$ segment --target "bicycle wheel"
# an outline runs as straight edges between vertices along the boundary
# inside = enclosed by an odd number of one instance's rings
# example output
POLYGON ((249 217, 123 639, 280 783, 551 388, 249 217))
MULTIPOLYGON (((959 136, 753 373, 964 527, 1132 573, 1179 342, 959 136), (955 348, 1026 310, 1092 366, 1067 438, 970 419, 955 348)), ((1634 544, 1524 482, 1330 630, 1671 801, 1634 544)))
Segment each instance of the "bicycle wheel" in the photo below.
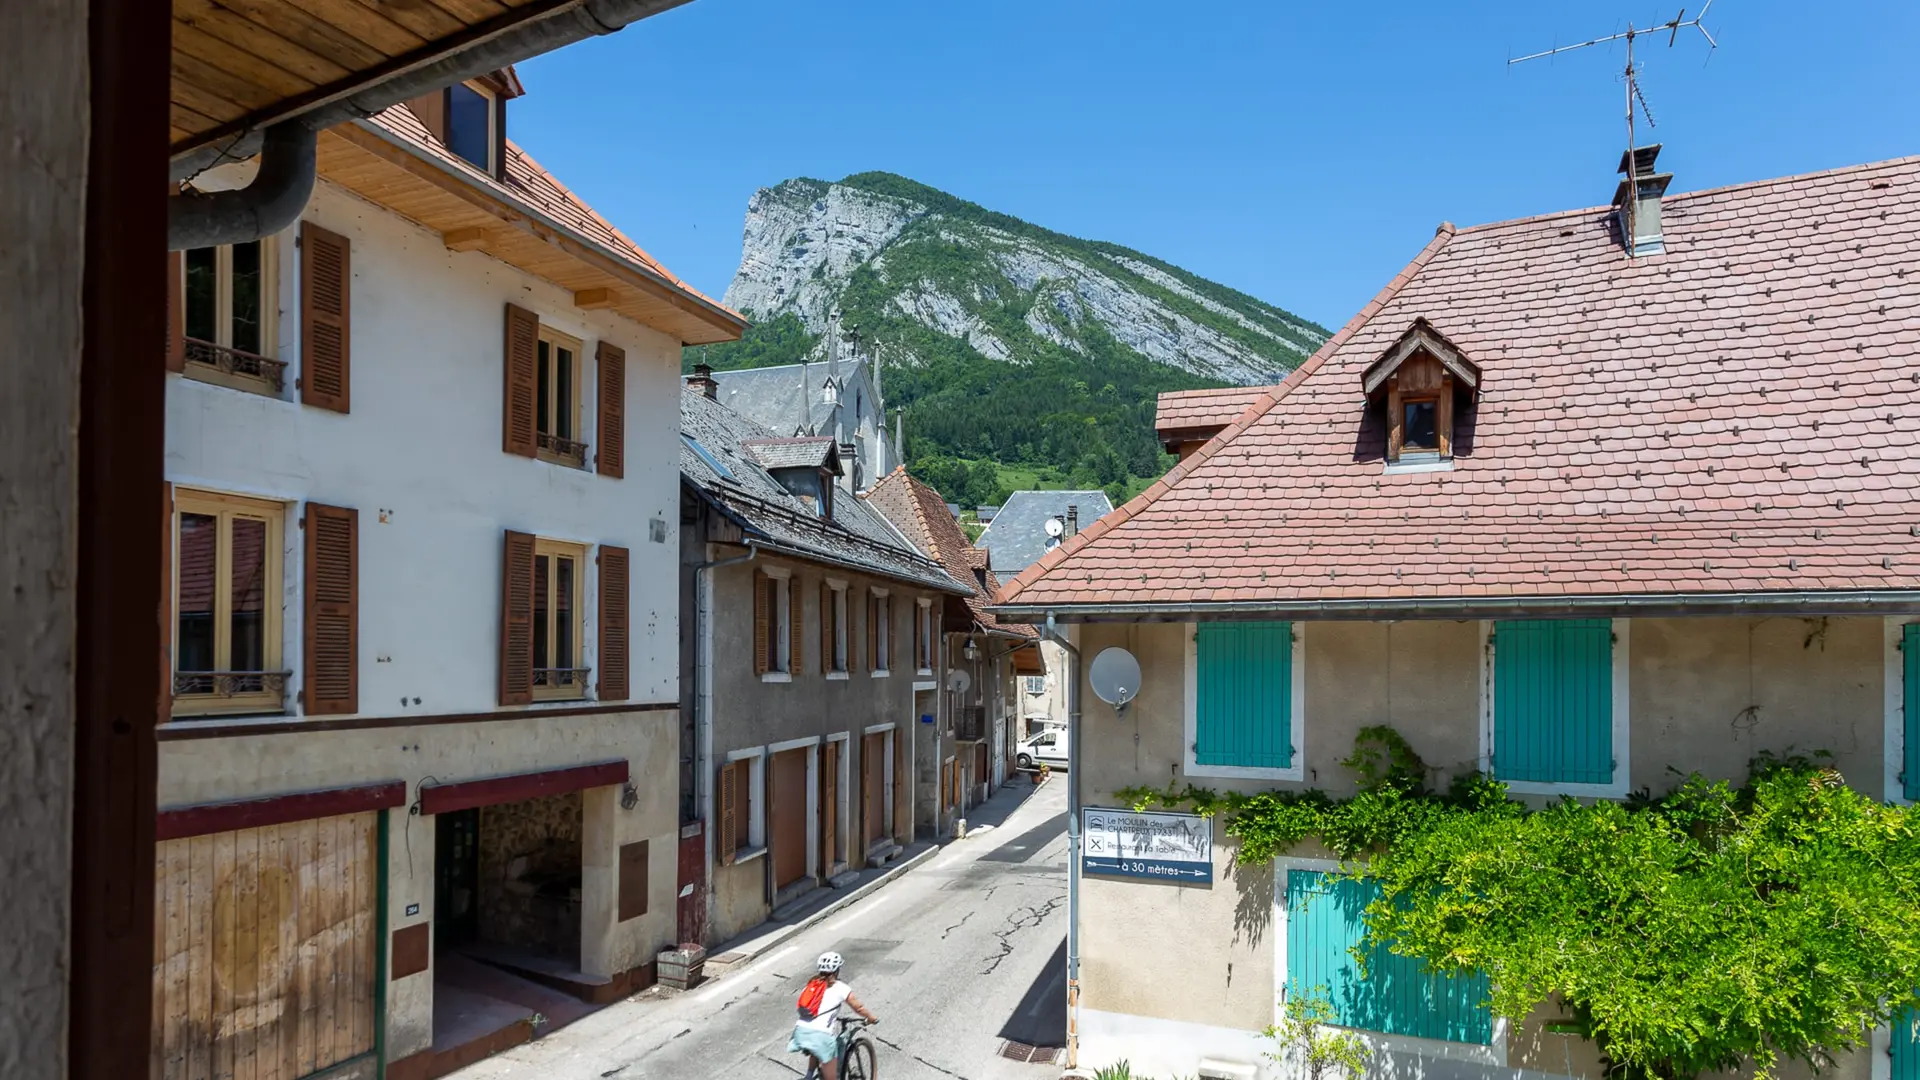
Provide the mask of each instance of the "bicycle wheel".
POLYGON ((841 1064, 841 1080, 877 1080, 877 1062, 873 1043, 864 1037, 853 1040, 843 1054, 841 1064))

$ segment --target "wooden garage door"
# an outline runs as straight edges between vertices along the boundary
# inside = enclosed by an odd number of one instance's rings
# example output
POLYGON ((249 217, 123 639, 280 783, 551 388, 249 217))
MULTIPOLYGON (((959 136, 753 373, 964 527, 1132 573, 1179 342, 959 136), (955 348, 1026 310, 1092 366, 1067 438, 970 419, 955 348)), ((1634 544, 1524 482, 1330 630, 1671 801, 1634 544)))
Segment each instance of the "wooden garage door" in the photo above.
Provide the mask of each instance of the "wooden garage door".
POLYGON ((807 871, 808 797, 807 756, 812 752, 810 747, 773 754, 771 764, 772 797, 769 803, 769 823, 776 888, 783 888, 801 880, 807 871))
POLYGON ((373 1051, 377 869, 374 812, 162 841, 157 847, 152 1080, 294 1080, 373 1051))

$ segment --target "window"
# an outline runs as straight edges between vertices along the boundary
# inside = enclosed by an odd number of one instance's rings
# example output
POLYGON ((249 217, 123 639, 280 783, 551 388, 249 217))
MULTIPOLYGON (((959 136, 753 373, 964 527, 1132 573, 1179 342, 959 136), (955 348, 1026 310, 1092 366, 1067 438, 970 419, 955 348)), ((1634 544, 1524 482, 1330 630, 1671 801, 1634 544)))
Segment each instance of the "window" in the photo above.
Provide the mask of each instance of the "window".
POLYGON ((457 155, 482 170, 492 174, 498 173, 495 157, 497 142, 495 126, 496 101, 490 93, 465 84, 456 84, 448 88, 446 124, 448 147, 457 155))
POLYGON ((847 610, 847 590, 845 585, 829 582, 825 594, 826 603, 823 609, 823 618, 827 624, 825 634, 828 665, 828 674, 846 674, 850 668, 847 610))
POLYGON ((1389 465, 1404 464, 1409 472, 1448 468, 1455 449, 1457 407, 1471 407, 1480 379, 1479 367, 1422 317, 1417 319, 1361 376, 1368 405, 1385 408, 1385 460, 1389 465))
POLYGON ((1390 1034, 1472 1044, 1492 1042, 1492 1017, 1484 1003, 1490 990, 1485 974, 1462 976, 1428 973, 1419 959, 1398 956, 1382 945, 1367 952, 1364 976, 1351 951, 1365 935, 1364 909, 1381 895, 1379 884, 1369 880, 1354 880, 1329 871, 1288 869, 1285 884, 1285 938, 1287 993, 1296 996, 1320 991, 1332 1006, 1336 1025, 1390 1034))
POLYGON ((733 847, 737 850, 752 848, 752 822, 754 801, 751 780, 752 760, 741 760, 729 764, 735 773, 734 780, 737 801, 734 814, 732 838, 733 847))
POLYGON ((1404 440, 1402 447, 1403 452, 1410 451, 1438 452, 1440 448, 1436 424, 1437 401, 1433 399, 1403 401, 1404 440))
POLYGON ((1044 695, 1046 691, 1046 681, 1045 676, 1023 676, 1023 684, 1026 693, 1031 696, 1037 696, 1044 695))
POLYGON ((533 655, 533 696, 537 699, 576 699, 584 696, 589 672, 581 663, 582 619, 582 597, 585 556, 584 546, 539 538, 534 544, 533 609, 532 635, 533 655))
POLYGON ((1301 649, 1293 624, 1286 622, 1224 622, 1199 624, 1192 638, 1189 715, 1190 770, 1198 775, 1259 775, 1298 779, 1297 744, 1301 727, 1302 683, 1297 670, 1301 649))
POLYGON ((716 855, 724 866, 764 853, 765 823, 763 818, 765 771, 765 756, 762 750, 738 751, 719 768, 715 796, 718 823, 715 832, 716 855))
POLYGON ((1614 785, 1616 777, 1615 626, 1610 619, 1497 621, 1492 628, 1493 679, 1491 762, 1493 775, 1499 780, 1522 784, 1614 785))
POLYGON ((930 674, 934 663, 934 646, 931 601, 927 599, 919 599, 916 606, 915 644, 916 664, 919 674, 930 674))
POLYGON ((891 625, 889 596, 885 591, 874 590, 869 603, 869 621, 872 671, 876 675, 888 674, 891 646, 891 625))
POLYGON ((585 444, 578 440, 580 403, 579 390, 580 341, 543 324, 539 331, 536 355, 536 423, 538 454, 543 460, 580 467, 585 465, 585 444))
POLYGON ((273 349, 273 316, 276 311, 271 238, 227 246, 187 250, 182 257, 184 280, 182 299, 184 323, 186 373, 198 379, 240 389, 278 393, 283 389, 284 364, 267 356, 273 349))
POLYGON ((696 455, 707 466, 721 479, 737 483, 737 478, 724 464, 694 437, 683 433, 682 440, 696 455))
POLYGON ((174 611, 174 715, 282 711, 288 671, 281 670, 282 546, 284 508, 279 504, 210 493, 179 491, 175 496, 173 603, 174 611))
POLYGON ((768 618, 760 631, 765 635, 763 645, 767 659, 766 673, 792 674, 792 591, 790 578, 762 574, 758 584, 765 592, 764 603, 768 618))

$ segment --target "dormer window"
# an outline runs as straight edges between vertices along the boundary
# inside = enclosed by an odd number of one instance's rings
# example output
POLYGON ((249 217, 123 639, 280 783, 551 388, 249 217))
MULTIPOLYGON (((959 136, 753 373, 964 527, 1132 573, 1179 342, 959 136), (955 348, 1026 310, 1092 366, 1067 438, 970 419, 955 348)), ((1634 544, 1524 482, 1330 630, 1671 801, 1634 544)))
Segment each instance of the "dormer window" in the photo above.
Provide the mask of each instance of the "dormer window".
POLYGON ((457 84, 447 89, 447 145, 454 153, 483 171, 497 175, 496 148, 496 116, 497 100, 491 92, 469 84, 457 84))
POLYGON ((1389 466, 1443 465, 1455 455, 1455 418, 1462 404, 1470 404, 1479 385, 1480 369, 1421 317, 1364 372, 1363 383, 1369 405, 1384 405, 1386 424, 1386 461, 1389 466))

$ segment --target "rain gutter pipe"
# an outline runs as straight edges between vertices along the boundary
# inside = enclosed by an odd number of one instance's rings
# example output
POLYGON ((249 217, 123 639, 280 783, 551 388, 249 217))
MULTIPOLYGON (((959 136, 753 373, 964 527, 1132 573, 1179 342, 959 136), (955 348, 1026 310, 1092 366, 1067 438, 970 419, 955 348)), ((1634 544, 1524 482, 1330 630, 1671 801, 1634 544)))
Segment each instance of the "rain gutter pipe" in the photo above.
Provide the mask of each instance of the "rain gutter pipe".
POLYGON ((587 38, 614 33, 634 22, 681 4, 687 0, 569 0, 531 18, 517 17, 490 34, 481 26, 480 35, 369 84, 353 87, 269 118, 253 128, 180 155, 170 163, 170 179, 177 184, 219 164, 262 156, 260 173, 248 188, 209 196, 183 193, 169 198, 169 250, 250 241, 276 232, 295 221, 310 194, 315 170, 317 132, 341 122, 371 117, 384 109, 438 89, 506 67, 587 38))
POLYGON ((1079 975, 1080 959, 1079 936, 1079 897, 1082 871, 1080 794, 1081 732, 1080 651, 1058 627, 1053 612, 1047 611, 1042 634, 1061 646, 1069 658, 1069 677, 1067 684, 1068 740, 1068 888, 1066 1076, 1089 1077, 1093 1074, 1079 1069, 1079 975))
MULTIPOLYGON (((693 774, 696 790, 704 793, 698 804, 702 816, 706 853, 704 866, 711 867, 714 853, 713 814, 708 804, 711 797, 712 713, 712 597, 711 570, 752 562, 759 555, 759 543, 754 540, 746 540, 746 554, 695 564, 694 569, 696 600, 695 619, 696 665, 694 698, 695 750, 693 774)), ((710 886, 703 906, 710 907, 713 899, 710 886)), ((703 928, 708 921, 707 912, 702 911, 703 928)))

